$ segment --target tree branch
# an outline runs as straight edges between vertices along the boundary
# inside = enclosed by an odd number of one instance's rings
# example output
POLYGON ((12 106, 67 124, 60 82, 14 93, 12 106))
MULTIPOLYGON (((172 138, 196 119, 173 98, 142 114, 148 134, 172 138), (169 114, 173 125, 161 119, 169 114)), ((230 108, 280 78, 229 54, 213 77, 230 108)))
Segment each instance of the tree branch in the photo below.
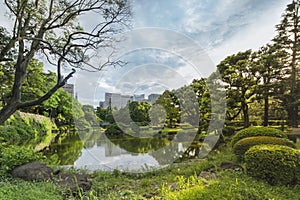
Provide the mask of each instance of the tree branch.
POLYGON ((25 102, 23 102, 18 105, 18 109, 20 109, 33 106, 36 105, 38 105, 49 99, 52 95, 53 94, 60 88, 64 86, 67 82, 73 75, 77 71, 74 69, 71 70, 73 71, 69 73, 62 81, 58 82, 57 83, 56 85, 43 96, 36 100, 25 102))

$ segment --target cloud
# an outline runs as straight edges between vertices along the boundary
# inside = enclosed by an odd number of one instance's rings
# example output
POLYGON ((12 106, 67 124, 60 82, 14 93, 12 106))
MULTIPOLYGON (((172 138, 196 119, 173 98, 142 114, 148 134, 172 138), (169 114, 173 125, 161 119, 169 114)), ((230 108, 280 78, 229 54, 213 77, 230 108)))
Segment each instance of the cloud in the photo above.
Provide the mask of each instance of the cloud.
MULTIPOLYGON (((227 56, 250 48, 256 49, 270 41, 275 33, 275 25, 279 23, 281 14, 290 0, 191 0, 187 1, 177 0, 132 0, 133 10, 133 31, 127 33, 123 42, 116 44, 119 51, 118 56, 124 58, 129 64, 121 68, 108 67, 99 73, 91 73, 79 70, 75 82, 80 102, 94 104, 104 98, 104 92, 134 92, 157 93, 169 88, 176 88, 189 83, 195 78, 205 77, 215 70, 215 65, 227 56)), ((105 57, 111 53, 105 49, 98 51, 92 62, 95 65, 105 62, 105 57)), ((89 24, 102 20, 92 15, 81 18, 82 24, 89 29, 89 24)), ((4 15, 0 15, 1 25, 8 27, 13 25, 4 15)), ((0 7, 4 7, 2 1, 0 7)))
MULTIPOLYGON (((289 2, 289 0, 284 0, 280 1, 272 2, 275 4, 269 4, 270 8, 265 10, 263 13, 258 13, 252 18, 256 20, 234 34, 230 37, 224 37, 223 42, 219 44, 208 50, 208 53, 213 61, 217 64, 227 56, 234 54, 240 51, 244 51, 249 49, 258 50, 258 48, 266 44, 272 40, 276 34, 275 24, 276 26, 279 22, 280 24, 281 16, 286 6, 289 2)), ((271 2, 269 1, 262 1, 265 2, 271 2)), ((255 3, 253 6, 255 7, 255 3)))

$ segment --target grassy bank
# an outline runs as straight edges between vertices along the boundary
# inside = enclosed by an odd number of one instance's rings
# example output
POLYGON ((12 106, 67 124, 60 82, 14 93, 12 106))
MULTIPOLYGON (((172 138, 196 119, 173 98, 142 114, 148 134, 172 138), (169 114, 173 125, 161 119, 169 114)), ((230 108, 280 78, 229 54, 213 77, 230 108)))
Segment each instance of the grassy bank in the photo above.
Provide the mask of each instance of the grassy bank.
POLYGON ((204 159, 196 159, 181 163, 175 163, 166 168, 150 172, 142 173, 123 173, 119 171, 107 172, 100 171, 92 173, 93 187, 91 191, 84 193, 80 192, 76 196, 66 196, 65 192, 51 183, 28 183, 23 181, 12 179, 3 179, 0 183, 0 199, 12 199, 16 200, 21 199, 79 199, 109 199, 113 200, 118 199, 209 199, 251 199, 255 200, 260 199, 274 199, 278 200, 282 199, 286 200, 290 199, 292 200, 299 199, 300 195, 300 186, 271 186, 263 181, 259 181, 249 177, 245 173, 238 171, 222 171, 219 167, 221 162, 226 161, 236 161, 236 157, 234 156, 230 147, 223 147, 223 149, 212 152, 204 159), (200 178, 200 172, 209 169, 215 169, 217 178, 213 180, 207 180, 200 178))

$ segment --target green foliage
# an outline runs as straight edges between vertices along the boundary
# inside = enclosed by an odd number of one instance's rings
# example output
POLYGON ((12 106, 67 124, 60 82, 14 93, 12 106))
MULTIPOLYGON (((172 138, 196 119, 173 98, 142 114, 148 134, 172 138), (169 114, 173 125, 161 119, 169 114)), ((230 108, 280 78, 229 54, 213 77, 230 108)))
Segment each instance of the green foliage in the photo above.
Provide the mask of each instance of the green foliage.
POLYGON ((246 152, 244 157, 246 162, 247 174, 258 179, 264 180, 273 185, 276 184, 285 185, 295 183, 300 181, 300 151, 289 147, 277 145, 258 145, 252 147, 246 152))
POLYGON ((29 182, 23 181, 16 181, 16 180, 11 182, 5 181, 0 183, 0 200, 35 200, 39 199, 48 200, 59 200, 63 199, 63 198, 59 189, 51 183, 42 182, 36 183, 29 182))
POLYGON ((299 187, 271 186, 266 183, 262 181, 256 180, 240 172, 225 171, 218 174, 219 180, 206 181, 197 177, 191 177, 187 178, 181 177, 176 179, 176 184, 172 183, 173 187, 164 183, 161 190, 161 193, 164 200, 194 200, 198 199, 211 200, 225 199, 238 200, 264 200, 268 199, 285 200, 290 199, 288 200, 299 199, 299 192, 296 190, 300 188, 299 187), (176 186, 174 190, 174 185, 176 186))
POLYGON ((292 148, 296 148, 295 144, 291 141, 285 138, 281 138, 266 136, 256 136, 254 137, 250 137, 244 138, 240 140, 234 145, 233 150, 234 153, 241 158, 242 158, 246 151, 253 146, 263 144, 269 144, 287 146, 292 148))
POLYGON ((110 124, 106 127, 105 134, 109 136, 123 136, 124 134, 124 133, 120 127, 115 123, 111 124, 110 124))
MULTIPOLYGON (((269 123, 269 119, 272 115, 271 110, 279 111, 282 116, 285 112, 280 112, 281 105, 276 105, 275 109, 270 108, 275 104, 271 102, 271 97, 275 97, 278 92, 278 87, 281 83, 280 82, 282 79, 282 67, 283 65, 281 57, 282 56, 282 52, 278 50, 276 45, 272 44, 268 44, 260 48, 261 49, 257 52, 258 60, 254 64, 258 66, 257 69, 258 73, 261 78, 261 82, 257 85, 256 90, 256 100, 263 100, 263 109, 261 109, 262 105, 260 107, 258 102, 254 105, 252 110, 256 110, 256 116, 253 112, 253 115, 258 117, 257 121, 263 114, 263 125, 268 127, 269 123), (258 113, 264 110, 264 113, 258 113)), ((273 115, 274 117, 274 112, 273 115)))
POLYGON ((99 125, 101 121, 102 120, 98 117, 97 116, 95 112, 94 107, 91 105, 84 105, 83 104, 82 109, 84 113, 84 117, 86 122, 89 123, 90 126, 99 126, 99 125))
POLYGON ((203 191, 205 187, 204 185, 204 181, 194 176, 190 176, 190 177, 186 179, 186 178, 182 176, 178 176, 177 179, 176 191, 171 191, 171 187, 167 187, 166 185, 162 185, 162 189, 161 190, 163 199, 170 200, 182 200, 187 199, 185 200, 192 199, 198 199, 201 195, 201 191, 203 191))
POLYGON ((249 105, 255 93, 254 91, 255 87, 259 81, 255 75, 257 70, 252 62, 255 58, 255 54, 253 54, 252 50, 248 50, 243 52, 239 52, 236 54, 226 57, 217 67, 218 70, 222 77, 222 81, 226 83, 225 87, 227 90, 226 94, 227 100, 227 112, 226 112, 228 120, 232 120, 236 118, 241 111, 243 113, 243 117, 244 127, 249 127, 249 105))
POLYGON ((298 110, 299 104, 299 93, 298 89, 299 87, 298 64, 300 60, 299 51, 300 53, 300 30, 300 22, 299 24, 300 16, 300 0, 294 0, 289 4, 288 4, 285 10, 281 16, 282 20, 276 27, 277 35, 273 40, 275 43, 278 52, 282 52, 282 54, 279 58, 284 62, 281 65, 281 70, 284 74, 281 78, 280 86, 278 88, 275 94, 276 98, 282 101, 282 105, 283 105, 287 113, 287 119, 288 125, 293 127, 297 127, 299 118, 298 110))
POLYGON ((242 139, 247 137, 262 136, 266 136, 283 138, 287 138, 287 135, 283 132, 277 129, 266 127, 248 127, 250 128, 246 128, 238 132, 232 137, 231 146, 234 146, 235 143, 242 139))
POLYGON ((143 124, 148 125, 150 121, 150 117, 149 112, 151 108, 151 104, 150 104, 147 102, 138 102, 134 101, 129 103, 129 111, 131 119, 135 122, 145 123, 143 124))
POLYGON ((0 172, 1 174, 5 174, 9 172, 18 166, 29 162, 40 160, 43 158, 41 154, 36 152, 32 149, 28 149, 24 147, 12 145, 2 145, 4 146, 0 146, 1 151, 0 152, 0 172))
POLYGON ((0 126, 0 134, 1 136, 0 141, 5 141, 3 142, 12 141, 16 141, 20 140, 20 136, 17 131, 15 127, 9 126, 0 126))
MULTIPOLYGON (((207 131, 210 122, 212 109, 211 106, 211 96, 207 83, 206 84, 207 79, 202 78, 198 80, 193 80, 191 86, 193 89, 198 101, 199 111, 199 124, 198 130, 199 128, 198 132, 207 131)), ((196 117, 191 117, 194 118, 196 117)))
POLYGON ((158 99, 155 104, 161 106, 165 111, 167 117, 166 119, 166 123, 169 128, 171 128, 175 127, 176 124, 179 123, 180 117, 180 112, 179 101, 176 95, 175 96, 176 91, 172 91, 166 90, 158 99))
MULTIPOLYGON (((45 74, 43 67, 43 63, 39 61, 36 59, 32 59, 27 69, 27 76, 22 87, 22 101, 27 101, 36 99, 40 97, 53 87, 56 82, 56 77, 55 73, 49 71, 45 74)), ((30 108, 25 109, 27 112, 34 111, 34 107, 30 108)))
POLYGON ((225 136, 229 137, 233 135, 235 132, 235 128, 231 126, 225 126, 222 130, 222 134, 225 136))
POLYGON ((49 118, 43 116, 24 113, 18 112, 7 120, 4 126, 0 126, 0 134, 2 138, 3 141, 10 142, 14 142, 22 140, 20 139, 25 139, 32 138, 39 135, 45 134, 51 132, 52 128, 55 128, 55 126, 49 118))

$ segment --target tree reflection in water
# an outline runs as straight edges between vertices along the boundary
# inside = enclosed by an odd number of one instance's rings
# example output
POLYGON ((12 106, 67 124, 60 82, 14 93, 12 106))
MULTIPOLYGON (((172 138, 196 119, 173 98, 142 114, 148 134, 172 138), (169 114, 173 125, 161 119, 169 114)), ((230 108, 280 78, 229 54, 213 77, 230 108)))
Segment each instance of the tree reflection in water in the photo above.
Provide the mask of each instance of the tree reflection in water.
POLYGON ((49 164, 56 165, 73 165, 79 158, 81 156, 84 149, 88 150, 93 148, 105 149, 105 156, 112 156, 117 149, 121 150, 123 155, 131 155, 135 156, 147 154, 154 158, 161 166, 171 163, 175 161, 179 162, 186 159, 197 158, 202 146, 206 147, 200 142, 198 137, 194 138, 194 142, 185 142, 181 140, 177 140, 181 142, 174 141, 174 135, 166 137, 163 137, 159 135, 153 136, 155 137, 143 138, 135 137, 127 135, 123 137, 108 137, 99 129, 96 129, 88 131, 84 131, 73 133, 69 133, 62 135, 58 135, 47 148, 42 151, 47 158, 49 164))

